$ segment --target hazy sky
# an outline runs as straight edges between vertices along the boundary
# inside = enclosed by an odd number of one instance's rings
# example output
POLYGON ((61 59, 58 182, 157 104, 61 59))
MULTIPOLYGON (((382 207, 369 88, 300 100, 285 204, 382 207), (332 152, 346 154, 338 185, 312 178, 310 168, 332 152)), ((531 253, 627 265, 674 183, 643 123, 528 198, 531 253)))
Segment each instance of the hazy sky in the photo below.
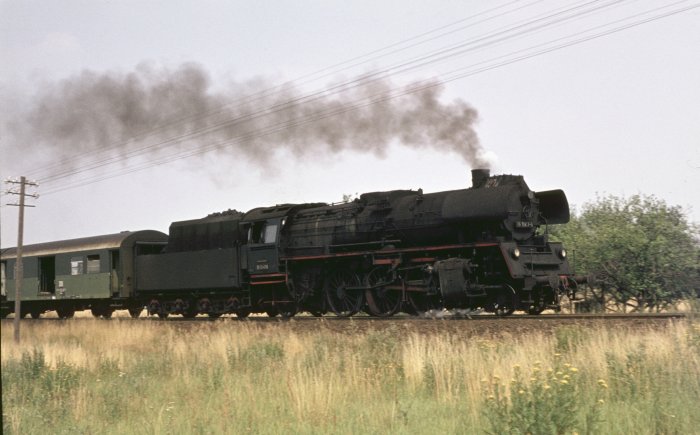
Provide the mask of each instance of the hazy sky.
MULTIPOLYGON (((414 99, 441 116, 426 120, 426 132, 435 124, 448 124, 461 108, 471 106, 479 113, 474 129, 480 140, 480 158, 491 162, 493 173, 523 174, 533 191, 562 188, 575 206, 595 200, 597 195, 653 194, 688 211, 693 221, 700 222, 700 11, 700 1, 371 1, 36 1, 0 1, 0 175, 4 178, 28 174, 41 183, 36 208, 26 209, 25 244, 140 229, 167 230, 169 223, 231 208, 242 210, 281 203, 342 201, 343 194, 410 188, 430 192, 469 186, 471 165, 460 150, 411 144, 412 134, 391 130, 381 137, 376 131, 413 111, 414 99), (262 115, 245 147, 226 131, 175 143, 158 136, 163 128, 174 129, 180 139, 201 127, 228 120, 215 104, 241 104, 241 96, 287 83, 246 107, 265 110, 287 97, 300 98, 335 85, 375 76, 381 80, 314 102, 325 108, 351 106, 359 96, 378 96, 385 89, 403 89, 412 83, 443 84, 425 91, 438 100, 406 96, 385 104, 383 112, 367 107, 359 118, 325 115, 318 125, 308 116, 302 129, 263 135, 267 115, 262 115), (118 112, 123 125, 104 121, 104 98, 122 101, 124 88, 94 96, 95 84, 139 82, 147 89, 157 89, 161 100, 151 95, 144 113, 118 112), (132 156, 129 151, 157 144, 157 153, 132 156), (340 135, 357 149, 322 142, 340 135), (91 163, 107 158, 115 162, 88 172, 91 163), (215 151, 190 157, 183 156, 219 144, 215 151), (51 178, 61 172, 76 173, 72 178, 51 178), (76 120, 66 132, 65 120, 76 120)), ((4 205, 13 199, 2 195, 2 246, 15 246, 17 208, 4 205)), ((295 114, 310 110, 310 103, 298 103, 295 114)))

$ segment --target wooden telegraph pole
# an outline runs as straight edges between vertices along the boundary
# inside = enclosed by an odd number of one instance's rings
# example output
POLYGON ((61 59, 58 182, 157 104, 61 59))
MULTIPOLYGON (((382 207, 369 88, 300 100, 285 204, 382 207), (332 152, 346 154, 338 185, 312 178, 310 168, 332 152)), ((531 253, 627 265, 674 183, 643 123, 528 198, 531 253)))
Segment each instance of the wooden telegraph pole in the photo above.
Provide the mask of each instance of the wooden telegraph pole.
POLYGON ((20 342, 20 329, 21 307, 21 289, 23 277, 23 266, 22 255, 23 243, 24 221, 24 207, 34 207, 34 205, 29 205, 25 204, 25 197, 28 196, 37 199, 39 194, 26 194, 26 185, 35 186, 39 185, 35 182, 27 181, 23 175, 19 181, 15 180, 6 180, 6 183, 13 185, 19 184, 19 192, 11 189, 5 193, 19 196, 19 202, 7 205, 19 207, 18 234, 15 269, 14 273, 15 283, 14 334, 14 340, 18 345, 20 342))

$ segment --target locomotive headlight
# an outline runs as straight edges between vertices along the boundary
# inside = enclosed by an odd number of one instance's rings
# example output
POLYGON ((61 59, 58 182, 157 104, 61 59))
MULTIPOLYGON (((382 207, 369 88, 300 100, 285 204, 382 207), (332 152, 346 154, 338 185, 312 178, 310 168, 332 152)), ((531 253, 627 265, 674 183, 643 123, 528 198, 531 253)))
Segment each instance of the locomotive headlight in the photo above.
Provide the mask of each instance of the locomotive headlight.
POLYGON ((566 250, 562 248, 563 249, 560 249, 558 253, 560 258, 562 259, 566 259, 567 255, 567 254, 566 250))
POLYGON ((519 249, 519 248, 516 247, 511 250, 511 254, 514 259, 518 259, 520 257, 521 253, 519 249))

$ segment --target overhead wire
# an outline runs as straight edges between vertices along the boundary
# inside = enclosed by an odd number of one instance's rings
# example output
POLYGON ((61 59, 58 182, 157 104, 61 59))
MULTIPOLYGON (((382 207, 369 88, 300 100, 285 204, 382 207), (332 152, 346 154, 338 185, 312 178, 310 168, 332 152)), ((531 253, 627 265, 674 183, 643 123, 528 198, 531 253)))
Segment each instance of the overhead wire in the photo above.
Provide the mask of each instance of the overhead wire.
POLYGON ((279 110, 284 110, 292 105, 312 102, 359 86, 363 86, 375 81, 384 79, 384 74, 400 74, 436 62, 449 59, 451 50, 460 49, 455 55, 463 54, 472 50, 484 48, 497 43, 539 30, 544 27, 559 24, 563 21, 574 19, 594 12, 602 8, 617 4, 625 0, 616 0, 605 2, 598 0, 592 0, 570 7, 560 8, 551 13, 546 13, 530 20, 523 20, 514 26, 504 27, 490 33, 438 51, 396 64, 382 70, 327 88, 320 89, 308 94, 249 113, 242 117, 233 118, 217 124, 176 137, 170 138, 132 150, 123 153, 118 156, 111 156, 101 160, 81 165, 80 169, 70 169, 48 177, 47 182, 62 178, 68 177, 151 152, 155 149, 215 131, 244 121, 248 121, 269 115, 279 110), (590 9, 581 11, 568 16, 563 14, 576 11, 585 6, 593 5, 597 3, 603 3, 590 9), (469 45, 473 45, 478 42, 483 43, 470 48, 469 45), (497 36, 501 37, 496 40, 488 40, 497 36), (436 56, 441 56, 436 59, 430 59, 436 56))
MULTIPOLYGON (((534 52, 525 54, 474 70, 455 75, 444 80, 444 82, 458 80, 467 76, 476 74, 535 57, 540 55, 599 38, 684 12, 700 7, 700 4, 694 4, 689 6, 660 14, 583 37, 551 47, 534 52)), ((390 95, 385 95, 365 103, 320 115, 314 118, 302 119, 282 125, 278 125, 266 131, 252 133, 256 137, 272 134, 293 126, 297 126, 310 122, 314 122, 320 119, 336 115, 390 99, 396 98, 409 92, 413 92, 437 85, 427 85, 425 87, 390 95)), ((131 168, 118 174, 104 175, 91 181, 101 181, 121 175, 127 174, 201 154, 222 146, 234 144, 230 141, 214 144, 202 149, 198 149, 184 154, 172 156, 168 158, 153 162, 148 162, 140 166, 131 168)), ((82 182, 74 185, 70 185, 47 193, 53 193, 84 185, 86 184, 82 182)), ((531 50, 532 47, 511 54, 531 50)), ((569 38, 573 35, 557 39, 560 40, 569 38)), ((242 136, 236 139, 243 140, 247 139, 242 136)), ((600 28, 611 24, 607 24, 595 27, 600 28)), ((673 4, 684 3, 684 0, 673 4)), ((644 14, 651 12, 647 10, 644 14)), ((585 32, 577 32, 581 34, 585 32)))
MULTIPOLYGON (((442 82, 457 80, 461 78, 520 61, 546 53, 607 35, 693 9, 700 5, 695 4, 690 6, 661 14, 591 35, 583 37, 551 47, 545 48, 533 53, 526 53, 526 51, 538 47, 542 47, 553 42, 564 40, 583 33, 629 19, 629 17, 609 23, 531 47, 494 58, 489 60, 503 59, 500 63, 490 65, 486 65, 475 70, 467 70, 489 61, 484 61, 451 71, 443 78, 442 82)), ((270 126, 265 130, 251 132, 228 140, 222 143, 211 144, 207 146, 143 163, 139 166, 127 168, 110 173, 99 174, 91 178, 81 180, 75 183, 67 183, 46 192, 45 194, 55 193, 75 187, 131 173, 151 167, 194 156, 222 146, 230 145, 247 138, 271 134, 292 126, 296 126, 328 117, 338 115, 338 111, 300 119, 293 120, 283 124, 270 126)), ((367 102, 349 106, 341 111, 341 113, 393 98, 404 95, 400 92, 394 94, 383 94, 374 99, 367 102)), ((687 1, 681 1, 675 3, 631 16, 635 17, 669 7, 687 1)), ((422 88, 418 88, 411 91, 416 92, 422 88)))
MULTIPOLYGON (((450 80, 456 80, 462 77, 498 67, 555 50, 596 38, 655 20, 686 11, 696 7, 699 5, 694 5, 689 7, 663 14, 623 26, 583 38, 573 41, 535 53, 531 53, 524 56, 484 68, 477 71, 473 71, 450 78, 450 80)), ((160 164, 166 163, 209 151, 211 149, 222 146, 222 144, 215 144, 204 149, 196 150, 190 153, 172 156, 159 162, 149 162, 142 168, 135 168, 138 170, 160 164)), ((373 104, 380 101, 397 97, 397 95, 372 100, 367 104, 373 104)), ((307 122, 312 122, 321 118, 317 118, 293 121, 297 125, 307 122)), ((366 103, 361 105, 355 105, 341 111, 343 112, 367 105, 366 103)), ((257 132, 258 136, 276 132, 277 128, 267 132, 257 132)), ((327 114, 321 117, 333 116, 337 114, 338 112, 327 114)), ((134 172, 134 170, 128 170, 122 173, 129 173, 134 172)), ((290 125, 286 125, 281 127, 286 129, 290 125)), ((110 178, 117 175, 112 175, 105 178, 110 178)))
MULTIPOLYGON (((51 182, 57 179, 68 177, 83 172, 89 171, 136 156, 145 154, 155 149, 218 130, 241 122, 253 120, 277 112, 293 105, 316 101, 382 79, 384 74, 390 73, 394 65, 380 70, 362 75, 357 78, 342 82, 329 87, 323 87, 291 99, 264 107, 240 117, 231 118, 207 127, 189 132, 185 134, 160 140, 157 142, 134 149, 122 152, 118 155, 107 156, 101 160, 97 160, 81 164, 79 169, 69 168, 61 172, 55 173, 43 179, 47 182, 51 182)), ((511 10, 497 15, 496 17, 515 11, 511 10)), ((407 65, 411 61, 402 61, 403 66, 407 65)), ((526 4, 531 5, 540 1, 539 0, 526 4)), ((599 2, 603 0, 595 0, 587 3, 599 2)), ((242 104, 251 101, 246 99, 242 104)), ((507 27, 498 30, 507 29, 507 27)))
MULTIPOLYGON (((383 56, 397 53, 437 39, 464 29, 469 26, 459 27, 421 41, 420 39, 462 23, 468 22, 482 16, 520 2, 520 0, 511 1, 411 37, 365 53, 310 73, 305 74, 279 84, 235 99, 219 108, 192 116, 187 116, 150 128, 145 131, 133 134, 129 141, 112 144, 105 147, 93 150, 80 156, 82 159, 88 155, 109 152, 124 146, 128 142, 153 134, 163 129, 183 122, 204 119, 210 116, 219 114, 231 108, 239 107, 244 104, 260 100, 262 98, 273 95, 291 85, 302 85, 321 78, 326 78, 344 71, 380 58, 380 56, 372 57, 363 61, 359 60, 384 52, 383 56), (418 41, 406 46, 404 45, 414 41, 418 41)), ((513 9, 504 11, 473 23, 473 25, 489 21, 517 11, 545 0, 535 0, 513 9)), ((57 162, 38 168, 30 174, 32 176, 58 168, 70 161, 70 157, 57 162)))

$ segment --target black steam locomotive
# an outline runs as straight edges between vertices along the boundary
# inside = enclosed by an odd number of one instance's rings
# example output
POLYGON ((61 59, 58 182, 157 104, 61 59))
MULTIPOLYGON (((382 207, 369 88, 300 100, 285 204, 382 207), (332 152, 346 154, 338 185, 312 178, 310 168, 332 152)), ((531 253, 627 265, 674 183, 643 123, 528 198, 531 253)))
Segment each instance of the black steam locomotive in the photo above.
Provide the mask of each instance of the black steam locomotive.
MULTIPOLYGON (((26 261, 36 261, 23 281, 22 314, 38 315, 53 308, 66 318, 78 309, 92 309, 95 315, 109 316, 114 309, 126 308, 136 317, 145 306, 150 314, 166 317, 172 313, 190 317, 203 313, 213 317, 232 312, 243 318, 253 312, 290 316, 302 310, 319 316, 329 312, 348 317, 362 311, 374 316, 390 316, 401 311, 414 314, 436 309, 478 309, 506 316, 519 309, 537 315, 547 308, 559 309, 561 294, 574 292, 577 280, 571 273, 563 245, 547 241, 547 225, 569 222, 569 206, 563 190, 533 192, 521 176, 506 175, 490 176, 488 170, 472 170, 472 188, 428 194, 411 190, 364 193, 355 201, 337 204, 288 204, 259 208, 243 213, 233 210, 199 219, 172 223, 168 235, 149 231, 54 243, 54 251, 26 246, 26 261), (103 285, 105 291, 96 291, 79 278, 88 279, 91 259, 95 285, 103 285)), ((12 311, 14 251, 3 253, 3 316, 12 311)))

